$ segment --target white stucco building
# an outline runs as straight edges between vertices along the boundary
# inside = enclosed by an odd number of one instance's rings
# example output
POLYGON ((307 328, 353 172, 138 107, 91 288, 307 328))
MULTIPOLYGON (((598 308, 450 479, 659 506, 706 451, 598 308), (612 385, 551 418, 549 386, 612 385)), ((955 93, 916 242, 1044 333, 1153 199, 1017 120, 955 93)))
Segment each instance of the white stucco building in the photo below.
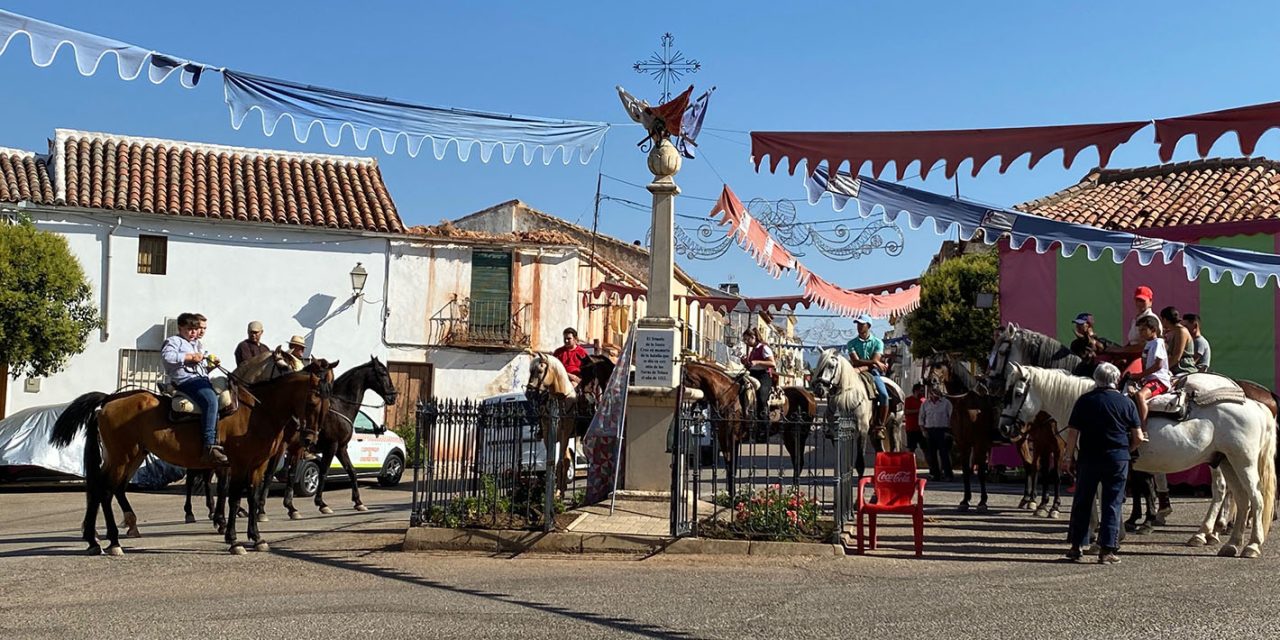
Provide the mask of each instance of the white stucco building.
POLYGON ((0 195, 5 210, 30 217, 38 228, 63 235, 85 272, 103 320, 102 329, 90 335, 84 352, 72 358, 64 371, 44 379, 9 379, 0 410, 9 413, 31 406, 64 403, 90 390, 110 391, 128 385, 152 387, 159 374, 158 351, 179 312, 201 312, 209 318, 205 343, 228 364, 251 319, 265 324, 264 342, 275 346, 298 334, 306 338, 308 353, 354 366, 374 356, 387 359, 380 337, 385 253, 391 238, 402 236, 402 225, 373 159, 249 149, 58 129, 46 155, 10 150, 0 151, 7 187, 0 195), (359 262, 368 270, 364 299, 354 298, 350 273, 359 262))

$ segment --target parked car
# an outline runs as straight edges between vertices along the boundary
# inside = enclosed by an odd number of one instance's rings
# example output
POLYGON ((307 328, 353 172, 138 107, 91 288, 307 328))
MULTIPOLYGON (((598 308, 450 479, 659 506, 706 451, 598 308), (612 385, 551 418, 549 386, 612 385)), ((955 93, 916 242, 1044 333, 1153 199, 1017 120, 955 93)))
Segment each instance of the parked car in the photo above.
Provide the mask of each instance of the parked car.
MULTIPOLYGON (((374 422, 362 409, 353 420, 354 432, 347 448, 357 478, 375 478, 380 486, 391 487, 398 485, 405 469, 406 447, 404 440, 397 434, 374 422)), ((313 495, 317 489, 321 478, 319 460, 300 462, 293 479, 295 495, 306 497, 313 495)), ((348 477, 336 455, 327 471, 326 483, 346 482, 348 477)), ((285 473, 284 468, 277 470, 278 475, 285 473)))
MULTIPOLYGON (((537 427, 538 414, 523 392, 516 391, 483 399, 480 404, 475 467, 476 472, 487 475, 502 475, 515 470, 524 474, 542 473, 546 470, 545 449, 537 427)), ((574 477, 586 474, 589 464, 575 438, 570 438, 567 445, 572 456, 574 477)), ((558 443, 553 443, 553 456, 557 461, 560 457, 558 443)))

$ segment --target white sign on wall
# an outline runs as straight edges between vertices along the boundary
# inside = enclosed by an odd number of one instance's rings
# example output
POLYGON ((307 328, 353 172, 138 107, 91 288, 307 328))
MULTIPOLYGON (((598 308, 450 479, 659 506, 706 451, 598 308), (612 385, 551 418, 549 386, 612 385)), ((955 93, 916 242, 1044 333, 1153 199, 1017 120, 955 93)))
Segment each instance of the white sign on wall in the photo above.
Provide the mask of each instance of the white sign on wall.
POLYGON ((675 355, 676 333, 670 329, 655 329, 637 328, 636 332, 635 355, 635 385, 643 386, 671 388, 676 387, 674 359, 675 355))

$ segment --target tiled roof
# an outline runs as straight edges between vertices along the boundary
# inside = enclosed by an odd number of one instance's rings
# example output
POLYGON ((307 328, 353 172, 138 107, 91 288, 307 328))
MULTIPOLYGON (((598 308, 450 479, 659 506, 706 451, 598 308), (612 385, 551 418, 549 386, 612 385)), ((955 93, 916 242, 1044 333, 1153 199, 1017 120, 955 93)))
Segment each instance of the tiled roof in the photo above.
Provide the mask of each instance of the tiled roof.
POLYGON ((1262 158, 1227 158, 1202 160, 1131 169, 1094 170, 1078 184, 1049 196, 1017 205, 1016 209, 1048 218, 1119 230, 1245 222, 1280 218, 1280 162, 1262 158))
POLYGON ((0 148, 0 202, 15 203, 24 201, 47 205, 55 203, 55 194, 45 158, 28 151, 0 148))
POLYGON ((374 159, 251 149, 58 129, 52 148, 56 200, 69 206, 214 219, 397 233, 404 229, 374 159))

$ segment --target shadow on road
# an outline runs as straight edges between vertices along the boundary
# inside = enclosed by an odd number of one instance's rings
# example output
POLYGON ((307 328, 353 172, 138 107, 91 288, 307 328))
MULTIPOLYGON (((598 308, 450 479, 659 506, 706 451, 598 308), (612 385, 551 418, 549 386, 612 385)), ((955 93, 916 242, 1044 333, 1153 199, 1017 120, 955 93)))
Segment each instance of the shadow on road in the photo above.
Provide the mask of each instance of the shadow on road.
POLYGON ((681 631, 672 630, 626 618, 617 618, 589 612, 579 611, 556 605, 521 599, 516 596, 452 585, 421 577, 402 571, 359 561, 325 556, 315 553, 275 548, 273 554, 297 560, 366 574, 428 588, 472 596, 561 616, 615 630, 651 638, 690 640, 698 637, 681 631))

